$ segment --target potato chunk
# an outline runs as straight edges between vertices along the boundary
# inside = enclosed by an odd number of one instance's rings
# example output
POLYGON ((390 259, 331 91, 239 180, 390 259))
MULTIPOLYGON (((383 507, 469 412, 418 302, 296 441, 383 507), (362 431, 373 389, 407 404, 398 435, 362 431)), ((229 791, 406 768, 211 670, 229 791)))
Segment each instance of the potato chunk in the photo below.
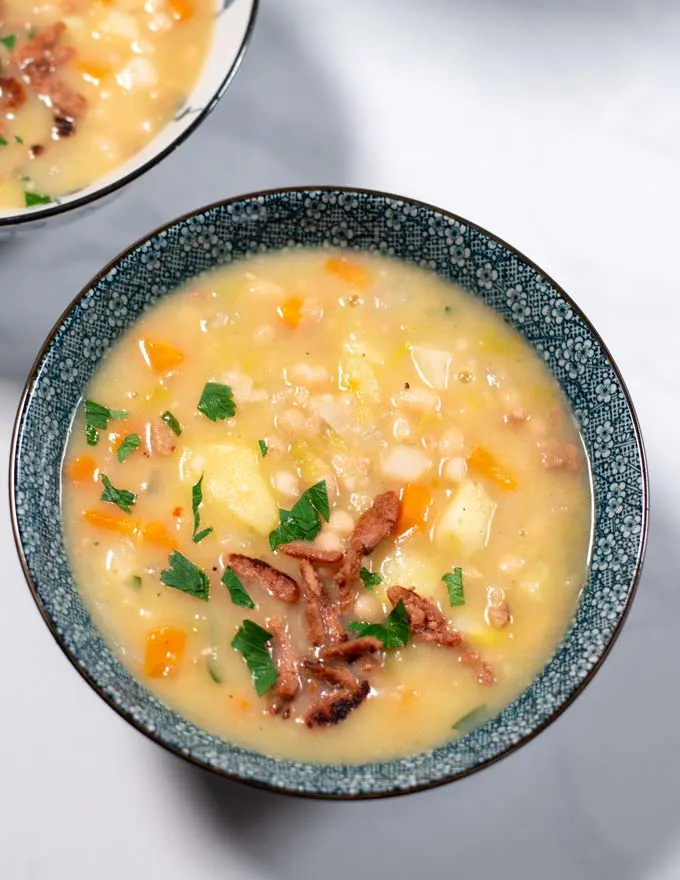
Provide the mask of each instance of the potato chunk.
POLYGON ((457 493, 440 518, 436 528, 437 541, 444 542, 454 538, 471 553, 481 549, 488 543, 491 525, 497 506, 481 485, 466 479, 461 483, 457 493))

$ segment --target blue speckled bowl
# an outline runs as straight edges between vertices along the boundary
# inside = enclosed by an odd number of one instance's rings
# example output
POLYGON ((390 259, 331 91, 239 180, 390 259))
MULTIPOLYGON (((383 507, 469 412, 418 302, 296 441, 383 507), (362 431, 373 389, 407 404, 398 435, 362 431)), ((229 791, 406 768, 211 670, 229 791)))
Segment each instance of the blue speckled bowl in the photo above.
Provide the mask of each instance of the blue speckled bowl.
POLYGON ((378 192, 329 189, 275 191, 232 199, 187 216, 159 230, 112 262, 82 291, 51 332, 31 372, 18 413, 10 463, 12 514, 17 544, 28 583, 48 627, 78 671, 115 710, 153 740, 193 762, 227 777, 291 793, 331 797, 368 797, 409 792, 456 779, 497 760, 533 737, 555 719, 587 684, 608 653, 626 617, 639 576, 647 529, 647 473, 640 432, 627 390, 602 340, 568 296, 542 271, 499 239, 455 216, 423 204, 378 192), (430 753, 400 760, 356 766, 328 766, 277 760, 232 745, 209 734, 161 704, 123 668, 102 639, 82 603, 70 571, 60 523, 60 465, 70 420, 87 384, 106 350, 144 310, 198 273, 255 253, 304 246, 331 246, 389 254, 432 269, 482 298, 523 334, 557 377, 579 420, 591 461, 596 514, 590 574, 575 620, 548 666, 513 704, 481 728, 430 753))

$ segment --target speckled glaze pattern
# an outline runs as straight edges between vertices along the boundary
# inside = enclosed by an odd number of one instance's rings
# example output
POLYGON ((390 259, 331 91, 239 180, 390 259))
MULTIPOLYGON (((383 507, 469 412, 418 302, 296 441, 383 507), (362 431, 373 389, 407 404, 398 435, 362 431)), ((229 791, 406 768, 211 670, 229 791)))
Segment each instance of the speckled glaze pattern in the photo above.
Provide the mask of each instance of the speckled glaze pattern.
POLYGON ((422 204, 371 192, 331 190, 288 190, 248 196, 218 204, 165 227, 112 263, 77 299, 53 331, 30 376, 18 416, 12 459, 12 500, 16 534, 31 589, 58 642, 82 674, 122 715, 163 745, 200 764, 231 777, 295 793, 341 797, 395 794, 448 781, 497 759, 540 730, 568 704, 603 659, 624 618, 635 587, 644 548, 647 519, 646 470, 640 435, 627 392, 602 342, 575 306, 540 270, 499 240, 458 218, 422 204), (99 635, 81 601, 71 575, 60 524, 60 468, 67 431, 84 389, 108 348, 143 311, 200 272, 263 251, 312 246, 344 248, 388 254, 428 268, 474 292, 516 327, 541 355, 562 386, 581 425, 591 463, 595 503, 595 522, 591 571, 575 620, 549 665, 510 707, 472 733, 426 754, 394 761, 353 766, 329 766, 277 760, 231 745, 203 731, 160 703, 122 667, 99 635))

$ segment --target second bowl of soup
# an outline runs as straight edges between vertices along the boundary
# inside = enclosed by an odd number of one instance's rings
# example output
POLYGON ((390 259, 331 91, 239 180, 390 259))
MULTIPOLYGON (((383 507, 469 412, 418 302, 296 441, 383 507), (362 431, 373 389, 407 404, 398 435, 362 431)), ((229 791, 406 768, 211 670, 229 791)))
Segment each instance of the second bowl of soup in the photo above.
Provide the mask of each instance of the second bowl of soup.
POLYGON ((504 754, 558 714, 601 661, 623 618, 639 571, 646 521, 644 461, 633 411, 603 344, 568 299, 541 273, 497 239, 436 209, 377 194, 335 191, 294 191, 232 200, 172 224, 116 261, 82 294, 41 355, 19 415, 13 469, 17 531, 30 582, 63 647, 104 697, 154 739, 223 774, 299 793, 340 796, 397 793, 455 778, 504 754), (36 419, 49 417, 59 442, 37 452, 36 419))

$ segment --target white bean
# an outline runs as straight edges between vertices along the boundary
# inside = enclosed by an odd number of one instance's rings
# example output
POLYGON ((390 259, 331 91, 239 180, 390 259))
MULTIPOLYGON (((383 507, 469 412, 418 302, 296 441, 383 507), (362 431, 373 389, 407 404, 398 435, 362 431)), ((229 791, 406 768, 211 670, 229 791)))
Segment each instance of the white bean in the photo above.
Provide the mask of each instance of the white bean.
POLYGON ((460 455, 463 451, 464 447, 464 440, 462 432, 458 428, 454 427, 446 430, 441 437, 439 444, 439 451, 443 457, 451 457, 460 455))
POLYGON ((305 363, 300 363, 291 367, 287 372, 287 377, 293 384, 309 387, 313 387, 327 385, 331 382, 332 378, 328 370, 323 365, 313 365, 305 363))
POLYGON ((414 432, 409 420, 401 415, 394 420, 392 432, 395 439, 399 441, 405 441, 413 438, 414 432))
POLYGON ((332 457, 331 463, 339 482, 347 491, 352 492, 365 485, 370 471, 370 459, 362 456, 358 457, 350 456, 342 454, 337 454, 332 457))
POLYGON ((328 526, 332 530, 341 536, 347 536, 353 531, 355 523, 353 517, 346 511, 341 509, 337 509, 332 511, 328 526))
POLYGON ((525 566, 526 562, 524 558, 516 554, 506 554, 501 560, 498 567, 501 572, 508 574, 515 574, 521 570, 525 566))
POLYGON ((419 479, 427 471, 431 464, 430 460, 425 453, 418 449, 402 445, 393 447, 381 458, 381 469, 384 474, 396 480, 409 482, 419 479))
POLYGON ((442 478, 449 482, 455 483, 459 483, 464 479, 467 468, 464 457, 455 457, 445 461, 441 471, 442 478))
POLYGON ((285 496, 296 497, 300 494, 299 480, 293 473, 286 471, 277 471, 272 478, 272 484, 276 491, 285 496))
POLYGON ((316 538, 314 541, 314 547, 320 550, 335 551, 341 551, 344 549, 342 540, 337 533, 329 529, 324 529, 316 538))
POLYGON ((285 434, 294 437, 304 436, 308 437, 316 435, 320 432, 319 420, 311 416, 307 418, 301 410, 295 408, 286 409, 276 417, 276 428, 285 434))
POLYGON ((319 323, 322 319, 324 314, 323 306, 319 300, 314 298, 306 298, 303 302, 300 311, 300 324, 306 325, 319 323))
POLYGON ((439 395, 433 390, 426 388, 409 388, 401 391, 396 394, 393 399, 393 404, 398 408, 418 412, 438 412, 441 407, 441 401, 439 395))

